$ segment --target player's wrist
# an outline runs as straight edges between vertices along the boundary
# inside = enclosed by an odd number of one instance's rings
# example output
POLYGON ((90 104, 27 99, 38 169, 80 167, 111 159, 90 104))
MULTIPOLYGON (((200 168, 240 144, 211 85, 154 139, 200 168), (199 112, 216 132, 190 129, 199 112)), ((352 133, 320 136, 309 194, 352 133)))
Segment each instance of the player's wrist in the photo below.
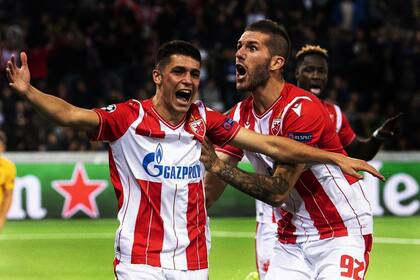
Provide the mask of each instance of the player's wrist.
POLYGON ((210 170, 209 171, 214 174, 216 174, 220 173, 220 172, 224 167, 223 168, 224 163, 223 161, 217 158, 211 163, 210 168, 210 170))

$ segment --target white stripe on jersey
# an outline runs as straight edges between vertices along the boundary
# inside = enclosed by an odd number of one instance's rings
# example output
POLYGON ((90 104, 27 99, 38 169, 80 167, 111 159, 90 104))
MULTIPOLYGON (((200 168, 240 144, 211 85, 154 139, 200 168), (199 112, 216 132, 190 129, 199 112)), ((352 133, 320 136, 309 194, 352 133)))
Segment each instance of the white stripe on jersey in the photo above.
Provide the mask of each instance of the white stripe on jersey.
POLYGON ((342 124, 342 116, 340 107, 334 104, 334 108, 336 113, 336 132, 338 133, 340 131, 342 124))

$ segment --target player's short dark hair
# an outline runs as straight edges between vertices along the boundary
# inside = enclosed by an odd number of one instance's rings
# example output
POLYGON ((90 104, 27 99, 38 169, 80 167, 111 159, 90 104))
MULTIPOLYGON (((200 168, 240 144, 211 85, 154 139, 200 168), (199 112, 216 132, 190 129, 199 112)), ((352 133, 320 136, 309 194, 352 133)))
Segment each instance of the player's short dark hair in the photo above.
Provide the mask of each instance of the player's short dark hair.
POLYGON ((284 27, 280 25, 276 22, 268 19, 257 21, 249 25, 245 29, 245 31, 251 31, 260 32, 269 35, 270 39, 268 40, 267 45, 271 55, 279 55, 283 57, 287 61, 290 52, 291 46, 291 42, 288 34, 284 27))
POLYGON ((308 55, 317 55, 322 57, 326 60, 328 60, 328 51, 318 45, 306 44, 296 53, 296 65, 299 66, 302 62, 305 56, 306 57, 308 55))
POLYGON ((169 63, 169 60, 172 55, 182 55, 190 57, 196 60, 201 64, 201 56, 199 50, 194 46, 190 43, 185 41, 179 40, 174 40, 165 43, 161 45, 157 53, 155 61, 155 67, 162 67, 169 63))

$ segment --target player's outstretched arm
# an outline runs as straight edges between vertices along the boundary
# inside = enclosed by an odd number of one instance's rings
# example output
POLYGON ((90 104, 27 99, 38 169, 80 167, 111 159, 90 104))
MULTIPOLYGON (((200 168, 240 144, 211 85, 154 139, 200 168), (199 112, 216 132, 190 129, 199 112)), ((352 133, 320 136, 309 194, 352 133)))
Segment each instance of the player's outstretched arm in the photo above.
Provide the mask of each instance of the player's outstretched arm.
POLYGON ((29 72, 27 57, 25 52, 20 52, 21 63, 21 67, 18 67, 14 55, 7 63, 6 74, 9 82, 9 86, 21 96, 25 99, 38 111, 49 119, 63 126, 69 126, 90 132, 94 132, 99 124, 99 118, 96 113, 90 110, 76 107, 57 97, 43 93, 30 85, 30 70, 29 72))
MULTIPOLYGON (((298 164, 279 167, 274 170, 276 170, 273 176, 269 176, 253 173, 249 173, 241 170, 234 165, 225 162, 217 157, 212 144, 206 139, 202 144, 202 149, 201 160, 205 166, 207 171, 206 176, 206 183, 218 183, 224 187, 227 182, 239 190, 257 199, 276 207, 280 206, 287 197, 303 169, 303 164, 298 164)), ((211 185, 205 187, 211 190, 211 185)))
POLYGON ((324 151, 298 142, 284 137, 262 135, 243 128, 242 127, 233 139, 232 138, 231 144, 242 149, 265 154, 280 162, 293 163, 330 163, 338 165, 342 170, 343 172, 360 179, 364 176, 356 172, 360 171, 365 171, 382 180, 385 178, 373 167, 364 161, 347 157, 341 154, 324 151))
POLYGON ((364 139, 357 137, 356 136, 355 140, 345 147, 345 149, 349 156, 365 160, 371 160, 377 153, 381 147, 384 142, 393 138, 398 134, 397 132, 398 128, 397 123, 403 114, 400 113, 386 120, 379 128, 375 130, 371 137, 364 139))

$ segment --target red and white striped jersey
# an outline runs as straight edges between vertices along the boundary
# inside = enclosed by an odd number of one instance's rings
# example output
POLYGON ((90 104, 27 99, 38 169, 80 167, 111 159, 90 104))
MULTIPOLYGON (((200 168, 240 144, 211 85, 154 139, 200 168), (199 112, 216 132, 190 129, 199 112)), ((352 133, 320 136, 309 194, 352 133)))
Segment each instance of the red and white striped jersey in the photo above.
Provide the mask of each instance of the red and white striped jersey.
MULTIPOLYGON (((278 233, 280 242, 287 243, 294 243, 340 236, 368 234, 372 232, 372 219, 371 208, 361 181, 343 174, 339 167, 331 164, 315 164, 310 166, 303 172, 287 200, 281 207, 274 210, 278 226, 278 233)), ((252 96, 237 104, 229 113, 229 117, 238 122, 242 126, 263 134, 284 136, 329 151, 346 154, 335 131, 335 127, 320 100, 313 95, 287 82, 278 98, 268 110, 259 116, 254 110, 252 96)), ((273 160, 265 155, 244 151, 257 173, 272 175, 273 160)), ((217 150, 242 158, 243 151, 228 145, 217 150)), ((263 214, 264 222, 269 222, 272 215, 269 208, 263 214)))
MULTIPOLYGON (((350 125, 345 115, 341 110, 340 106, 325 101, 321 101, 324 106, 328 112, 330 118, 335 125, 338 136, 343 147, 345 147, 351 143, 357 137, 350 125)), ((256 218, 257 222, 262 223, 275 223, 274 212, 273 207, 261 201, 256 200, 256 218)))
POLYGON ((239 125, 221 114, 207 109, 200 100, 193 104, 183 120, 176 127, 168 123, 155 111, 151 99, 140 102, 133 100, 99 109, 93 109, 101 119, 96 135, 91 136, 92 140, 109 141, 109 155, 110 175, 118 201, 118 217, 120 224, 116 233, 115 244, 116 260, 134 264, 145 264, 169 269, 186 270, 204 269, 208 267, 208 252, 206 242, 206 214, 203 180, 204 167, 200 161, 201 149, 201 142, 206 135, 214 142, 223 145, 231 140, 239 129, 239 125))
POLYGON ((352 143, 356 137, 356 135, 350 125, 345 115, 339 106, 326 101, 321 101, 324 106, 328 112, 330 118, 335 125, 337 134, 338 134, 341 143, 343 147, 345 147, 352 143))

